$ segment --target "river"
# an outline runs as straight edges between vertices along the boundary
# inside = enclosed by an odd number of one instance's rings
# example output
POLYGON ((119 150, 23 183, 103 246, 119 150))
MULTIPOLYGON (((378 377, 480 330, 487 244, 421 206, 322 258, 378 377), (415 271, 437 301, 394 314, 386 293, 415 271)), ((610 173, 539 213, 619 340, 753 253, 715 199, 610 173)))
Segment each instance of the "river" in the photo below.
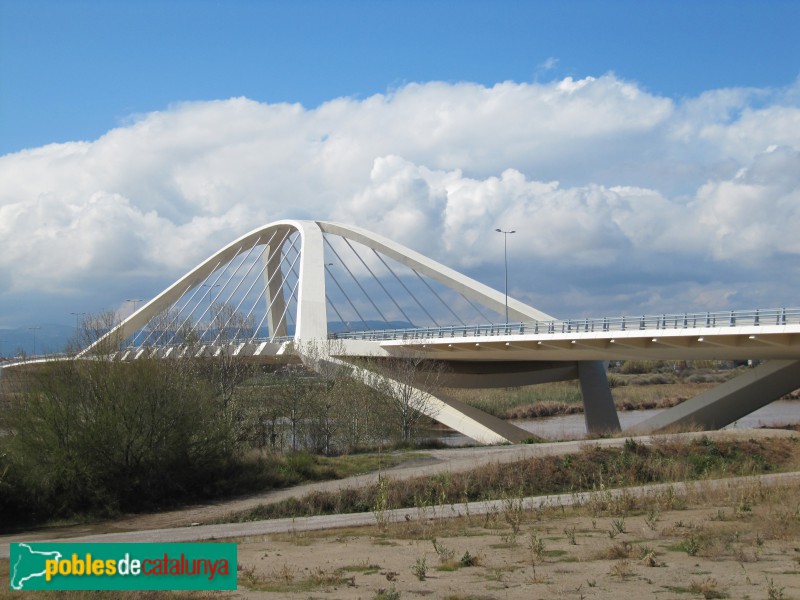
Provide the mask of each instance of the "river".
MULTIPOLYGON (((524 420, 515 420, 511 422, 535 435, 548 440, 572 440, 586 437, 584 418, 583 414, 558 416, 524 420)), ((800 421, 800 401, 776 401, 744 417, 725 428, 757 428, 763 426, 796 423, 800 421)), ((618 412, 621 426, 623 430, 660 413, 666 409, 623 411, 618 412)), ((448 445, 466 445, 472 443, 471 439, 452 431, 440 437, 448 445)))

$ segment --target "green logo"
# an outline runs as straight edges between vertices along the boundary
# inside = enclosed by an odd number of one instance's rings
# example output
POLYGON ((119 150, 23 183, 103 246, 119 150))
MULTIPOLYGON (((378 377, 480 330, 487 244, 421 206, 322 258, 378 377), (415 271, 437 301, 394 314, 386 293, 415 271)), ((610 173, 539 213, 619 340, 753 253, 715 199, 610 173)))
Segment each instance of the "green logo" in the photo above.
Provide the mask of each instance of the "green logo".
POLYGON ((15 543, 10 545, 10 589, 15 590, 235 590, 237 585, 237 548, 235 543, 173 543, 169 544, 139 543, 15 543))

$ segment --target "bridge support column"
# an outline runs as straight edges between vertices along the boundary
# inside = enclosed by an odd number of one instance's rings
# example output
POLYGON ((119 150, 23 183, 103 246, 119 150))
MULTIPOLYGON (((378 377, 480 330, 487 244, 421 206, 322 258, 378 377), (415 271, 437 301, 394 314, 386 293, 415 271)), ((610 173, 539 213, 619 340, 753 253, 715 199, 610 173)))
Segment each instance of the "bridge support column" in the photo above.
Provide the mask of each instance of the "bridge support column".
POLYGON ((681 428, 696 426, 709 430, 722 428, 791 392, 800 387, 800 361, 792 360, 773 360, 752 369, 739 376, 659 414, 627 430, 634 434, 654 432, 670 428, 681 428))
POLYGON ((602 361, 578 361, 578 374, 583 400, 586 428, 588 434, 602 434, 620 431, 620 423, 611 393, 606 372, 607 364, 602 361))

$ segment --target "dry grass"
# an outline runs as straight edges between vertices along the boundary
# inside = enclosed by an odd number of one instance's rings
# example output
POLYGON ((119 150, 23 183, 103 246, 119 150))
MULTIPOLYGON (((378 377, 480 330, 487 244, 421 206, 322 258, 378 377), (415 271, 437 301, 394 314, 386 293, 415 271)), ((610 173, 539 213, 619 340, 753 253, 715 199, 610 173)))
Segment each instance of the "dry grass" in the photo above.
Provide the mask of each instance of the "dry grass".
MULTIPOLYGON (((754 474, 795 469, 800 463, 800 440, 788 438, 731 441, 721 440, 713 441, 706 437, 690 442, 682 442, 666 437, 650 446, 629 440, 622 448, 600 448, 592 445, 573 455, 536 458, 505 464, 491 464, 463 473, 447 473, 398 481, 384 478, 370 487, 329 492, 316 492, 304 497, 268 505, 233 515, 227 520, 238 521, 338 513, 375 511, 377 518, 394 508, 409 508, 434 518, 437 507, 491 499, 504 499, 518 514, 521 497, 598 490, 604 488, 754 474)), ((505 518, 515 518, 515 511, 508 510, 505 518)), ((626 499, 610 500, 618 505, 626 499)), ((605 501, 601 494, 595 502, 605 501)))
MULTIPOLYGON (((389 523, 385 529, 367 526, 354 535, 322 531, 314 536, 311 548, 273 539, 252 546, 269 548, 271 554, 292 565, 295 559, 310 572, 321 565, 301 562, 316 551, 327 573, 341 573, 361 556, 382 566, 378 569, 346 572, 352 583, 338 583, 337 599, 374 598, 378 590, 394 589, 402 597, 414 597, 424 590, 430 597, 523 599, 532 597, 563 598, 675 597, 681 595, 708 598, 788 598, 800 595, 800 554, 795 545, 800 536, 800 482, 770 488, 750 481, 740 485, 715 489, 701 483, 683 494, 665 492, 659 496, 643 498, 631 495, 622 505, 591 501, 574 508, 554 506, 524 511, 510 519, 505 513, 516 509, 504 507, 492 515, 428 516, 389 523), (613 541, 606 534, 624 510, 624 524, 613 541), (347 560, 338 566, 331 549, 346 547, 347 560), (454 564, 464 555, 481 557, 468 565, 454 564), (417 578, 420 564, 426 564, 424 581, 417 578), (516 534, 516 544, 507 543, 516 534), (657 506, 657 521, 652 510, 657 506)), ((280 598, 306 598, 297 588, 286 588, 280 598)), ((243 539, 240 552, 247 552, 247 539, 243 539)))
MULTIPOLYGON (((671 487, 645 497, 632 494, 615 495, 600 489, 578 507, 553 506, 520 510, 511 503, 500 503, 499 508, 484 515, 468 514, 463 508, 409 511, 411 518, 388 522, 384 528, 372 527, 334 531, 308 532, 301 541, 288 536, 273 536, 252 546, 266 549, 282 563, 301 564, 316 552, 321 562, 309 562, 303 574, 320 567, 327 573, 339 573, 355 579, 337 586, 337 599, 373 598, 378 589, 394 590, 406 598, 427 589, 433 597, 494 598, 501 589, 503 598, 529 598, 533 584, 538 598, 596 598, 643 597, 661 593, 711 598, 791 598, 800 596, 800 552, 795 541, 800 538, 800 483, 795 481, 770 487, 753 480, 716 487, 701 481, 684 492, 671 487), (412 570, 424 557, 428 567, 424 583, 417 580, 412 570), (356 571, 343 568, 360 562, 380 565, 379 569, 356 571), (480 558, 468 567, 454 562, 466 555, 480 558), (336 562, 337 548, 347 559, 339 566, 336 562), (617 533, 613 541, 606 533, 613 528, 617 533)), ((286 587, 272 597, 305 599, 298 587, 286 587)), ((248 538, 240 540, 240 556, 248 546, 248 538)), ((262 575, 271 577, 269 568, 262 575)))

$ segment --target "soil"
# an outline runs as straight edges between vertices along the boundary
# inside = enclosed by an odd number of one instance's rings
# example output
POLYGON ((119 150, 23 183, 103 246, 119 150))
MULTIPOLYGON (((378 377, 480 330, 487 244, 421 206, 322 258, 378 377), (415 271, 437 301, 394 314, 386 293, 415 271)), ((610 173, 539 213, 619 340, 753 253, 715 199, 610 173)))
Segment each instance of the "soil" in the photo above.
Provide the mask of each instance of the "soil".
POLYGON ((498 599, 567 598, 581 599, 658 598, 800 598, 800 550, 797 539, 768 533, 759 512, 771 510, 769 506, 751 508, 745 515, 728 500, 697 508, 664 511, 651 518, 647 513, 624 517, 623 533, 609 534, 622 518, 550 510, 528 513, 516 536, 503 516, 448 519, 444 525, 434 519, 395 524, 384 532, 376 526, 320 532, 291 533, 239 540, 239 590, 234 597, 362 599, 388 597, 396 591, 401 598, 498 599), (466 553, 476 561, 473 566, 461 565, 466 553), (435 537, 440 551, 431 542, 435 537))

